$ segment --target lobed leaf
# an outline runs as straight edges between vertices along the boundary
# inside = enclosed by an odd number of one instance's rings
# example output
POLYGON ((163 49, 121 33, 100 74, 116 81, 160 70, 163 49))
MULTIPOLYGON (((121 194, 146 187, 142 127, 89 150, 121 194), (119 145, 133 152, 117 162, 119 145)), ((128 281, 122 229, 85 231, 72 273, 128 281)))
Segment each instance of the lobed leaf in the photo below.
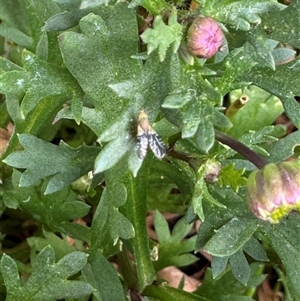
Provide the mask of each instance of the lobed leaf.
POLYGON ((50 195, 44 195, 43 192, 47 183, 41 188, 41 194, 38 194, 33 187, 19 187, 19 183, 21 175, 19 171, 14 170, 12 177, 12 183, 5 183, 5 191, 3 195, 3 202, 10 208, 20 208, 31 213, 39 221, 45 224, 54 231, 59 231, 85 241, 89 241, 89 228, 80 225, 76 225, 68 220, 81 218, 87 214, 90 208, 88 205, 81 201, 77 200, 76 194, 68 188, 65 188, 57 192, 50 195))
POLYGON ((300 21, 299 20, 300 6, 300 2, 298 1, 292 1, 290 5, 286 6, 285 9, 278 11, 271 11, 267 13, 262 15, 262 20, 260 25, 258 29, 264 36, 284 43, 289 44, 297 48, 300 48, 300 43, 298 38, 300 34, 299 27, 293 25, 300 21))
POLYGON ((216 0, 212 1, 205 1, 204 9, 204 14, 209 16, 216 17, 216 19, 228 24, 233 25, 238 29, 245 31, 251 30, 251 23, 261 23, 261 14, 265 14, 269 11, 280 11, 285 6, 278 3, 276 3, 272 0, 258 1, 260 0, 248 1, 229 1, 225 0, 219 1, 216 0), (215 9, 216 5, 218 5, 218 9, 215 9))
POLYGON ((55 264, 55 255, 53 249, 48 246, 39 253, 33 263, 33 271, 26 283, 22 287, 18 281, 19 277, 17 273, 17 267, 15 262, 10 257, 6 255, 2 258, 1 265, 1 269, 4 279, 6 287, 8 293, 7 300, 40 301, 38 300, 52 301, 64 298, 81 298, 90 295, 92 291, 92 287, 87 283, 75 280, 67 280, 67 278, 81 270, 87 262, 86 254, 79 252, 73 252, 65 256, 55 264), (10 271, 15 271, 14 276, 10 271))
POLYGON ((153 23, 153 28, 148 28, 141 36, 143 42, 147 44, 147 52, 148 54, 152 53, 156 48, 158 51, 160 61, 164 61, 166 56, 167 50, 173 43, 173 52, 175 53, 178 49, 180 45, 182 37, 182 27, 177 21, 177 14, 175 10, 171 13, 168 21, 168 25, 165 24, 161 16, 156 16, 153 23))
POLYGON ((123 301, 127 300, 120 280, 115 269, 99 250, 94 250, 89 257, 88 262, 89 264, 85 266, 82 272, 84 278, 86 282, 93 286, 96 291, 92 293, 100 299, 97 300, 116 301, 123 301))
POLYGON ((264 90, 278 97, 281 101, 283 105, 285 111, 287 115, 294 124, 300 129, 300 106, 293 96, 300 95, 299 85, 300 87, 300 80, 298 75, 300 68, 299 62, 299 58, 298 58, 290 63, 276 67, 276 71, 259 67, 254 67, 251 71, 240 76, 240 79, 252 82, 264 90))
POLYGON ((158 257, 154 264, 156 271, 158 271, 165 267, 170 266, 186 266, 196 261, 198 259, 193 255, 188 253, 193 250, 196 238, 195 236, 187 239, 184 238, 192 228, 192 224, 187 224, 185 218, 183 218, 177 222, 171 234, 168 225, 165 219, 162 214, 156 211, 154 219, 154 226, 156 231, 158 235, 158 257))
POLYGON ((300 297, 299 279, 300 257, 300 244, 298 228, 299 222, 299 214, 291 214, 288 218, 284 220, 277 226, 271 226, 269 225, 263 228, 263 233, 267 235, 266 237, 269 242, 276 252, 280 258, 285 268, 287 278, 285 284, 292 293, 292 297, 296 300, 300 297))
POLYGON ((245 170, 236 170, 234 164, 229 164, 221 169, 220 175, 219 177, 218 184, 222 187, 224 186, 223 185, 227 187, 232 187, 237 193, 240 187, 241 186, 245 186, 247 182, 247 178, 243 177, 242 174, 243 176, 245 170))
POLYGON ((23 187, 34 185, 39 181, 49 176, 53 176, 48 183, 45 194, 51 194, 69 185, 74 181, 92 169, 92 165, 96 154, 98 152, 98 148, 94 147, 88 147, 84 146, 77 149, 72 149, 66 144, 62 142, 57 146, 39 139, 34 136, 27 134, 20 134, 19 139, 21 144, 24 148, 24 151, 15 152, 8 156, 4 161, 8 165, 18 168, 22 168, 27 169, 23 173, 20 180, 20 185, 23 187), (35 161, 31 159, 35 157, 35 161))
MULTIPOLYGON (((130 57, 138 52, 136 40, 137 25, 134 10, 128 8, 124 2, 114 6, 102 7, 98 15, 90 14, 82 18, 79 24, 82 33, 67 31, 60 36, 60 46, 65 64, 72 74, 76 79, 86 94, 92 101, 95 107, 95 115, 98 114, 97 130, 96 133, 100 133, 113 124, 122 111, 128 106, 128 103, 120 99, 109 87, 110 84, 114 84, 137 76, 141 70, 141 66, 140 62, 130 57), (84 61, 81 60, 84 54, 84 61)), ((83 116, 84 120, 88 119, 83 116)))
POLYGON ((23 71, 13 71, 2 74, 1 79, 2 84, 1 87, 1 92, 5 94, 12 94, 25 93, 25 96, 21 104, 21 113, 25 116, 35 108, 41 100, 49 96, 56 96, 57 101, 60 101, 59 95, 66 99, 74 94, 80 95, 81 91, 80 88, 74 79, 66 69, 49 63, 42 60, 32 53, 24 49, 23 54, 23 71))

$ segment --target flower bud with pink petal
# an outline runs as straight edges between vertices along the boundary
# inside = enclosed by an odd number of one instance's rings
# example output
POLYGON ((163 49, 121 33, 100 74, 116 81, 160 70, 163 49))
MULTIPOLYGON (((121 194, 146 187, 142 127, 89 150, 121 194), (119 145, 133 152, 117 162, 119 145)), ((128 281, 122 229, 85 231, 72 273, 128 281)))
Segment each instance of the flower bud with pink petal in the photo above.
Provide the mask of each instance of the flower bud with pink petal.
POLYGON ((206 17, 197 17, 189 28, 187 34, 187 45, 189 50, 192 55, 199 57, 205 58, 209 58, 215 55, 219 48, 222 44, 224 36, 222 31, 218 23, 214 19, 206 17))
POLYGON ((271 163, 266 165, 265 167, 250 174, 247 184, 249 200, 249 206, 253 213, 259 218, 273 223, 277 223, 283 217, 293 210, 300 210, 300 164, 296 162, 283 162, 278 164, 271 163))

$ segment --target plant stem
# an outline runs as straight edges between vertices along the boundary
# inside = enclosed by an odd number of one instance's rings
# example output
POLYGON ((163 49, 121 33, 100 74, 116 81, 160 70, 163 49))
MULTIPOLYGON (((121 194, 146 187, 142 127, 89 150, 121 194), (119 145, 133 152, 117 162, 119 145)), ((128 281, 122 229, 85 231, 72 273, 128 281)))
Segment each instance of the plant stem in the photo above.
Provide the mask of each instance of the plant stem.
POLYGON ((215 130, 215 136, 216 140, 230 147, 234 150, 236 151, 247 159, 260 169, 262 168, 268 163, 264 158, 253 151, 245 145, 229 136, 217 130, 215 130))

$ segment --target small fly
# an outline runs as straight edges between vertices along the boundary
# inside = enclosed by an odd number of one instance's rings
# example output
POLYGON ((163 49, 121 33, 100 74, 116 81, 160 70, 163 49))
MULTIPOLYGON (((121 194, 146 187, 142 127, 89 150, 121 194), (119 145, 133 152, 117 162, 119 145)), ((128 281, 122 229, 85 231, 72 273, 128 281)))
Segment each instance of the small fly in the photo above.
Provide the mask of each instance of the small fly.
POLYGON ((153 153, 157 158, 162 159, 165 155, 166 153, 166 149, 163 142, 154 129, 150 126, 148 118, 148 116, 143 109, 139 115, 138 121, 137 134, 137 154, 138 156, 142 161, 145 157, 147 152, 148 146, 148 144, 153 153))

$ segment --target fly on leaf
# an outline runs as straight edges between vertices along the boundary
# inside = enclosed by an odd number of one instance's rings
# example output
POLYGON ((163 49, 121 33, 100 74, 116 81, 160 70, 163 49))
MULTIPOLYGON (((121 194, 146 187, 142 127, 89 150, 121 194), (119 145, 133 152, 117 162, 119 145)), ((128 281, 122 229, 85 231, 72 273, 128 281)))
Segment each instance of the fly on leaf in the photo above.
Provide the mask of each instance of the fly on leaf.
POLYGON ((166 152, 166 150, 162 140, 161 139, 155 131, 150 125, 149 123, 148 116, 145 112, 146 111, 142 110, 139 115, 138 121, 137 134, 137 154, 138 156, 142 161, 145 157, 147 152, 148 146, 149 146, 153 153, 157 158, 161 159, 165 156, 166 152))

